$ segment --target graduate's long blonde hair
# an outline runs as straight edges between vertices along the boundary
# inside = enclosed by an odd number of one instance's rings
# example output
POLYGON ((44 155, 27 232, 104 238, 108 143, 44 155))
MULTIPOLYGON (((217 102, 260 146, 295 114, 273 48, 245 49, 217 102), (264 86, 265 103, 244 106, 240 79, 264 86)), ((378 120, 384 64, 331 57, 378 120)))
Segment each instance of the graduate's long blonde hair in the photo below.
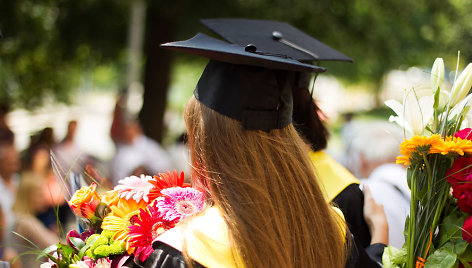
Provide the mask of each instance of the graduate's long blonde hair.
POLYGON ((248 131, 243 129, 241 123, 211 110, 192 97, 185 110, 185 117, 193 168, 193 179, 202 186, 213 203, 222 209, 223 216, 228 226, 230 238, 233 247, 241 258, 245 267, 344 267, 346 260, 346 255, 344 231, 336 215, 324 199, 316 180, 307 152, 308 148, 291 125, 281 129, 272 130, 268 133, 263 131, 248 131))

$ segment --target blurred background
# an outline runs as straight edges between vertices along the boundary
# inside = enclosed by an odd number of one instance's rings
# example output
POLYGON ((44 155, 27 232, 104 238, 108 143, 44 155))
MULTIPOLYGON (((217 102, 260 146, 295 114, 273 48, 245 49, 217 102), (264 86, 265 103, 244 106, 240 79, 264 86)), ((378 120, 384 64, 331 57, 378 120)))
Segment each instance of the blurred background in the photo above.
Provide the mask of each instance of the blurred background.
MULTIPOLYGON (((190 39, 197 31, 213 35, 198 20, 205 18, 236 17, 285 21, 353 59, 354 63, 322 62, 328 71, 318 76, 314 88, 314 97, 323 112, 332 134, 327 151, 359 178, 366 178, 376 166, 394 163, 404 133, 385 124, 392 112, 383 104, 386 99, 401 100, 405 90, 416 89, 418 94, 431 94, 430 69, 436 57, 443 57, 446 65, 446 85, 454 79, 459 50, 459 71, 472 61, 472 21, 469 14, 472 9, 472 1, 460 0, 355 0, 223 0, 177 1, 149 0, 0 0, 0 185, 0 244, 13 245, 12 253, 0 252, 0 259, 10 259, 28 249, 30 244, 7 237, 11 232, 1 235, 3 230, 15 230, 42 248, 54 243, 62 236, 59 223, 75 222, 65 201, 76 188, 56 179, 56 175, 65 176, 70 171, 81 174, 86 164, 94 168, 86 169, 86 179, 95 179, 109 187, 116 185, 120 179, 130 175, 151 174, 174 169, 189 171, 188 156, 185 146, 185 127, 182 115, 185 104, 190 97, 207 60, 160 49, 159 44, 171 41, 190 39), (52 164, 49 157, 51 150, 55 153, 52 164)), ((392 174, 391 182, 401 182, 408 192, 404 170, 393 173, 390 167, 384 174, 392 174)), ((23 267, 31 267, 32 259, 22 258, 23 267)), ((384 190, 375 192, 383 196, 384 190)), ((410 200, 405 199, 406 209, 410 200)))
MULTIPOLYGON (((197 31, 212 34, 198 22, 200 18, 239 17, 286 21, 353 59, 354 63, 322 63, 329 70, 318 77, 315 86, 315 96, 326 116, 336 139, 346 114, 352 114, 357 118, 370 116, 387 119, 390 111, 383 106, 384 100, 391 98, 401 99, 404 89, 429 87, 429 71, 435 57, 443 57, 449 69, 455 70, 457 51, 461 51, 461 68, 472 59, 472 22, 467 14, 472 7, 472 2, 463 0, 386 0, 382 1, 320 0, 277 1, 260 0, 180 1, 48 0, 0 0, 0 27, 3 37, 0 42, 0 102, 7 104, 6 122, 15 135, 15 145, 21 152, 30 146, 32 137, 47 127, 53 128, 55 141, 65 138, 69 121, 74 120, 78 122, 75 141, 81 150, 105 163, 113 157, 116 148, 109 134, 114 110, 120 95, 123 99, 119 104, 138 116, 145 134, 165 147, 170 146, 185 130, 182 115, 184 105, 190 96, 206 62, 204 59, 170 52, 159 48, 160 43, 191 38, 197 31)), ((335 138, 331 146, 337 147, 335 138)))

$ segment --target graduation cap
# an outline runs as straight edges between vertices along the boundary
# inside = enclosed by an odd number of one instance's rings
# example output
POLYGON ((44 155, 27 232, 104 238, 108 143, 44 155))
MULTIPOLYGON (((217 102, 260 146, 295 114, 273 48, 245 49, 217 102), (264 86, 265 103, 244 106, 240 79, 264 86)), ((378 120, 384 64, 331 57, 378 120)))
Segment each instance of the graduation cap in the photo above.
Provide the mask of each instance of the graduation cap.
POLYGON ((204 105, 222 114, 241 122, 244 128, 250 130, 259 130, 268 131, 285 127, 292 122, 292 88, 295 82, 295 72, 324 72, 325 68, 299 62, 290 58, 276 51, 268 52, 260 50, 255 46, 251 44, 240 45, 228 43, 201 33, 188 40, 163 44, 161 47, 205 57, 210 59, 198 83, 194 92, 195 97, 204 105))
POLYGON ((203 24, 222 37, 232 43, 241 45, 252 44, 262 51, 269 53, 278 53, 301 62, 324 61, 345 61, 352 62, 352 59, 346 56, 340 52, 326 45, 307 34, 301 31, 288 23, 268 20, 258 20, 235 18, 221 18, 219 19, 206 19, 200 20, 203 24))

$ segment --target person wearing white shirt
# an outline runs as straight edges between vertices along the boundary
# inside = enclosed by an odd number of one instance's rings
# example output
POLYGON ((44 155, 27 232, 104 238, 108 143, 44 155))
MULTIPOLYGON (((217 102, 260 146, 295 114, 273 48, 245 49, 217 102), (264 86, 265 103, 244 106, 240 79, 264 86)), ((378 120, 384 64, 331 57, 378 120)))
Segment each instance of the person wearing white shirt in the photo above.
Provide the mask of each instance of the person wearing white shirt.
POLYGON ((357 176, 366 179, 361 179, 361 185, 368 185, 372 193, 374 200, 379 204, 383 205, 389 227, 389 245, 401 248, 404 242, 403 232, 406 218, 409 214, 410 198, 410 191, 407 184, 406 170, 403 166, 394 164, 396 157, 399 153, 399 146, 403 139, 403 131, 396 125, 381 121, 372 121, 374 122, 361 123, 356 129, 355 133, 351 133, 351 143, 350 150, 347 155, 357 161, 349 161, 352 163, 357 163, 357 166, 350 166, 351 170, 355 171, 357 176))
POLYGON ((134 172, 137 170, 144 170, 150 173, 145 175, 156 175, 161 172, 171 171, 172 163, 170 158, 167 153, 158 143, 144 135, 138 123, 134 120, 130 120, 125 122, 124 133, 124 141, 117 146, 117 152, 112 160, 110 173, 112 176, 112 181, 113 185, 117 185, 120 180, 132 175, 141 175, 134 172))

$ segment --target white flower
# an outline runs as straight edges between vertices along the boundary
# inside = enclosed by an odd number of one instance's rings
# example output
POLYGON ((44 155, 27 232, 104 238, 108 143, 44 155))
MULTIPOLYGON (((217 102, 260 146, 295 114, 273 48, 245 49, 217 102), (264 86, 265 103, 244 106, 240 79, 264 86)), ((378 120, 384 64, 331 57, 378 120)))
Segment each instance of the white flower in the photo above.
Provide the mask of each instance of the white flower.
POLYGON ((398 116, 391 116, 389 120, 395 122, 404 128, 409 134, 414 135, 422 135, 425 128, 431 119, 434 113, 433 105, 434 101, 434 96, 425 96, 418 100, 414 91, 412 90, 406 93, 403 101, 403 105, 395 100, 389 100, 384 103, 393 110, 398 116))
POLYGON ((149 191, 155 186, 149 182, 153 178, 150 176, 141 175, 141 177, 131 176, 119 181, 119 185, 117 185, 113 190, 118 190, 118 194, 120 198, 125 198, 126 200, 133 199, 138 203, 143 199, 146 203, 150 202, 148 197, 149 191))
POLYGON ((463 100, 466 95, 467 95, 469 91, 472 86, 472 63, 469 63, 468 65, 460 75, 454 83, 451 91, 450 106, 451 107, 453 107, 462 100, 463 100))
POLYGON ((444 62, 442 58, 436 58, 431 71, 431 81, 433 93, 434 95, 436 92, 441 86, 444 80, 444 74, 445 70, 444 66, 444 62))
MULTIPOLYGON (((110 268, 111 266, 111 261, 107 258, 102 258, 98 260, 97 260, 94 267, 97 268, 110 268)), ((123 265, 122 267, 124 267, 123 265)))

